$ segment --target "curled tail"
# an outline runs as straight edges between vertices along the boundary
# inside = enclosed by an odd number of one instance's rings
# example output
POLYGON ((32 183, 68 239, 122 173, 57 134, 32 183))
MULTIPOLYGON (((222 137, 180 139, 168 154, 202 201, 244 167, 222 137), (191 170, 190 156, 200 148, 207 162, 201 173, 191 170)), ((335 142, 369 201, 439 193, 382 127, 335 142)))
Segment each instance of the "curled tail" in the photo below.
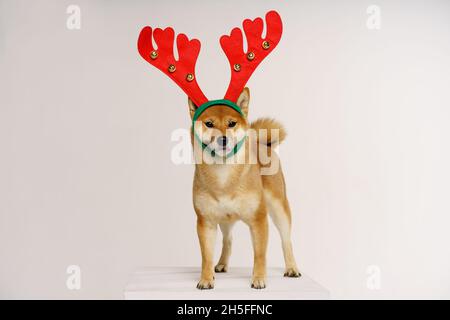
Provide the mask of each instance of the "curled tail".
POLYGON ((269 147, 274 147, 282 143, 286 137, 286 133, 285 129, 282 124, 274 119, 270 118, 260 118, 255 121, 251 123, 250 127, 256 131, 257 140, 259 144, 263 144, 269 147))

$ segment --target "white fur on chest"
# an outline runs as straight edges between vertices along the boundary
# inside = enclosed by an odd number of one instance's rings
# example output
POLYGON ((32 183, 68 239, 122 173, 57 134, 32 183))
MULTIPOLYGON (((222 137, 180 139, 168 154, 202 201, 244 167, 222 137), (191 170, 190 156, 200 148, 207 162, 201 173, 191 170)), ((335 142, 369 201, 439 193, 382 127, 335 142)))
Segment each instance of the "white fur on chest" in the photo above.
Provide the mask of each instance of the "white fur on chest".
POLYGON ((235 195, 232 197, 228 195, 225 195, 215 198, 207 193, 202 193, 194 195, 194 201, 195 205, 198 209, 200 214, 204 216, 218 221, 227 219, 233 216, 243 220, 250 219, 253 214, 255 213, 259 206, 261 198, 257 193, 250 193, 239 195, 235 195))
POLYGON ((221 187, 225 187, 226 183, 227 184, 232 173, 232 169, 231 166, 224 164, 220 165, 218 165, 213 172, 214 175, 216 179, 216 181, 219 185, 221 187))

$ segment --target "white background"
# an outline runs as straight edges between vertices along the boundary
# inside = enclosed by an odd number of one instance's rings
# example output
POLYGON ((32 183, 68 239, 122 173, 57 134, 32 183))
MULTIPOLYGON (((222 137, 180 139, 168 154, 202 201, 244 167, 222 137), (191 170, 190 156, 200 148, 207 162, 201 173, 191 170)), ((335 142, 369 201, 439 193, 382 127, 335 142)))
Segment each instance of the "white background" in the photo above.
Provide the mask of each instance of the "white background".
MULTIPOLYGON (((450 206, 449 202, 450 72, 450 1, 224 1, 9 1, 0 1, 0 298, 120 298, 128 276, 138 266, 201 266, 191 199, 192 165, 174 165, 171 160, 172 131, 190 126, 186 97, 170 80, 139 57, 136 47, 137 34, 144 25, 169 26, 203 41, 196 76, 209 99, 222 98, 229 80, 228 64, 217 40, 248 17, 261 16, 270 9, 278 9, 284 21, 284 35, 277 49, 267 58, 249 82, 252 95, 250 118, 273 115, 287 126, 289 137, 280 149, 293 215, 294 248, 301 270, 329 289, 333 298, 450 298, 450 206), (73 264, 82 267, 82 288, 78 292, 66 289, 66 267, 73 264), (81 30, 66 29, 66 7, 72 3, 81 6, 81 30), (368 30, 366 8, 373 3, 381 7, 381 30, 368 30), (367 267, 375 264, 381 271, 381 289, 369 290, 367 267)), ((236 228, 231 266, 251 266, 253 259, 248 229, 242 224, 236 228)), ((278 236, 272 226, 267 265, 278 267, 284 265, 278 236)))

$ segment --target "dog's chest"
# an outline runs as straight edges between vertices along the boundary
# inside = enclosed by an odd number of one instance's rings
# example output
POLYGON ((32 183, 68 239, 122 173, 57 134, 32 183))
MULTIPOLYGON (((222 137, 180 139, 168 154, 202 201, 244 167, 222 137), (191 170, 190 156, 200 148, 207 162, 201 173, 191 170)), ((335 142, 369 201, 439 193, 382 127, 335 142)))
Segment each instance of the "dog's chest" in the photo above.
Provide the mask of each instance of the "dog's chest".
POLYGON ((218 187, 220 188, 224 188, 226 186, 230 183, 232 183, 234 173, 233 169, 226 165, 219 165, 221 166, 216 166, 214 171, 210 172, 210 173, 218 187))
POLYGON ((244 220, 250 218, 255 213, 259 206, 262 198, 260 193, 247 183, 245 178, 248 172, 244 171, 238 171, 232 166, 226 165, 217 166, 208 172, 209 178, 208 182, 203 181, 203 190, 194 192, 194 203, 200 214, 208 217, 219 222, 240 219, 244 220))
POLYGON ((249 192, 244 194, 213 196, 207 193, 201 193, 194 196, 195 205, 198 209, 200 214, 206 217, 208 217, 219 222, 224 220, 249 219, 255 213, 259 206, 261 198, 258 194, 249 192))

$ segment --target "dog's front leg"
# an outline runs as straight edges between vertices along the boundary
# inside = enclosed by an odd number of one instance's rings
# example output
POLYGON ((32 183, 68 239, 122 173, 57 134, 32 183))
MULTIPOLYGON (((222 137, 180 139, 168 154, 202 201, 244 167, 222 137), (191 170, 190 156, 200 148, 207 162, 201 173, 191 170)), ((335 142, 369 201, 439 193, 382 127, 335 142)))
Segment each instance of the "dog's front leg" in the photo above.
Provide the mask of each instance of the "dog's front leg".
POLYGON ((256 218, 248 223, 250 228, 254 252, 254 266, 253 271, 252 282, 251 287, 257 289, 262 289, 266 287, 265 281, 266 277, 266 256, 268 237, 268 223, 267 216, 266 212, 263 211, 258 214, 256 218))
POLYGON ((198 282, 197 287, 199 289, 210 289, 214 288, 214 265, 213 261, 214 257, 214 249, 216 237, 217 229, 217 224, 210 221, 206 219, 199 215, 197 221, 197 231, 199 239, 201 249, 202 261, 202 268, 200 281, 198 282))

